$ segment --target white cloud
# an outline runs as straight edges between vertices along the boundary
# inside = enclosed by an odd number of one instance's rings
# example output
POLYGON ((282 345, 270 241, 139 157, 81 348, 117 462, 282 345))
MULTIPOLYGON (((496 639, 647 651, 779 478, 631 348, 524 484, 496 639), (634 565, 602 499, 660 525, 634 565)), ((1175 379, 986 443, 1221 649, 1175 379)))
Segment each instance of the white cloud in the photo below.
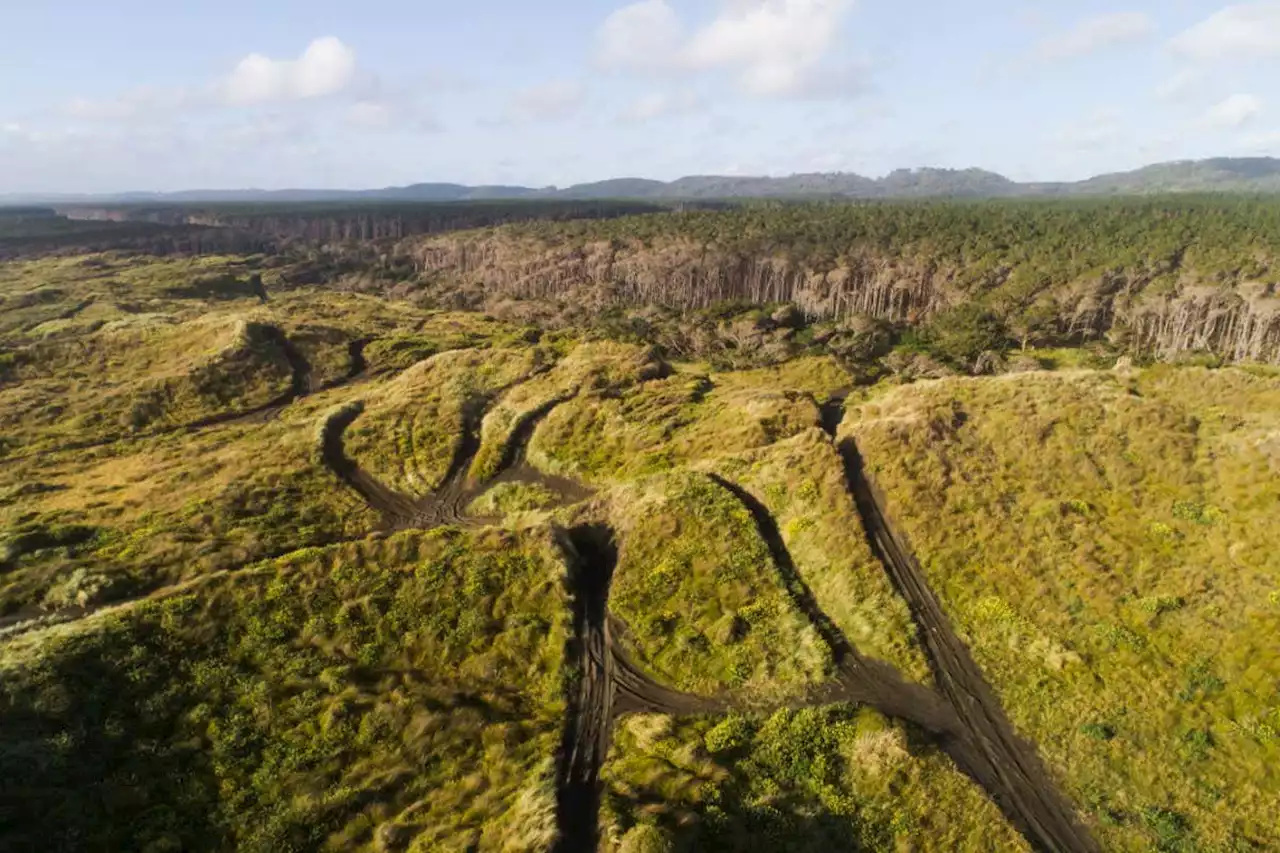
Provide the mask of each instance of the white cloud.
POLYGON ((1254 119, 1262 110, 1262 103, 1257 97, 1249 94, 1234 94, 1209 109, 1205 116, 1206 122, 1210 125, 1218 127, 1239 127, 1254 119))
POLYGON ((75 98, 63 106, 62 113, 70 118, 89 121, 116 121, 177 111, 200 102, 200 97, 198 93, 182 88, 142 87, 111 98, 101 99, 75 98))
POLYGON ((349 107, 347 114, 347 119, 350 124, 359 127, 381 129, 389 127, 393 122, 394 112, 388 104, 376 101, 359 101, 349 107))
POLYGON ((722 0, 718 15, 684 39, 684 27, 666 0, 645 0, 612 13, 597 33, 596 56, 606 67, 685 72, 725 71, 734 75, 743 91, 756 96, 837 95, 862 90, 866 73, 860 65, 829 61, 844 20, 855 0, 722 0))
POLYGON ((1173 38, 1169 44, 1174 50, 1194 60, 1206 62, 1227 59, 1254 59, 1280 56, 1280 1, 1266 0, 1258 3, 1230 5, 1173 38))
POLYGON ((1132 12, 1122 12, 1093 17, 1080 21, 1068 31, 1046 39, 1039 43, 1035 52, 1042 60, 1053 61, 1074 58, 1116 45, 1145 38, 1153 34, 1155 28, 1152 19, 1144 13, 1132 12))
POLYGON ((300 57, 293 60, 274 60, 260 54, 252 54, 241 60, 232 72, 218 87, 225 101, 232 105, 248 105, 322 97, 337 94, 348 88, 355 81, 356 59, 354 51, 334 36, 313 40, 300 57))
POLYGON ((1161 82, 1155 89, 1156 96, 1163 100, 1175 101, 1184 99, 1193 93, 1203 83, 1203 75, 1198 69, 1185 69, 1178 72, 1171 77, 1161 82))
POLYGON ((607 17, 597 33, 595 54, 598 63, 607 68, 661 68, 669 66, 673 62, 683 37, 683 28, 676 13, 665 0, 643 0, 617 10, 607 17))
POLYGON ((0 143, 14 145, 28 142, 31 137, 31 132, 23 125, 16 122, 5 122, 0 124, 0 143))
POLYGON ((92 120, 121 119, 130 117, 136 113, 137 105, 127 98, 96 100, 77 97, 65 105, 64 112, 72 118, 92 120))
POLYGON ((527 87, 516 92, 508 104, 507 120, 519 122, 554 121, 570 117, 579 111, 585 99, 585 90, 580 84, 567 81, 553 81, 548 83, 527 87))
MULTIPOLYGON (((242 59, 226 77, 208 84, 186 88, 142 87, 115 97, 102 99, 76 98, 64 105, 61 112, 71 118, 84 121, 116 122, 144 118, 165 117, 184 110, 226 106, 251 106, 317 98, 344 93, 356 97, 357 70, 355 52, 334 36, 313 40, 300 57, 293 60, 274 60, 256 53, 242 59)), ((377 80, 366 75, 365 82, 377 86, 377 80)))
POLYGON ((704 108, 705 104, 695 91, 686 90, 675 93, 654 92, 643 95, 631 103, 622 113, 623 118, 632 121, 644 121, 664 116, 688 114, 697 112, 704 108))
POLYGON ((695 68, 731 68, 737 71, 741 85, 752 95, 774 95, 802 94, 814 84, 817 70, 834 43, 842 20, 852 6, 851 0, 761 0, 746 2, 728 2, 718 17, 692 37, 685 49, 686 60, 695 68))

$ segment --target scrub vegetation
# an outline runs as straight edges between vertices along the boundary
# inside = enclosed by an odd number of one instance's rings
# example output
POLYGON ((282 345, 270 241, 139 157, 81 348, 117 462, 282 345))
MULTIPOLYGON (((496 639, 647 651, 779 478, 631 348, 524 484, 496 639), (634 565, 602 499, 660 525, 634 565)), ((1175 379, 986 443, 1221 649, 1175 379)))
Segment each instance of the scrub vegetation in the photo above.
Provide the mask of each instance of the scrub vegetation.
POLYGON ((35 237, 5 225, 0 281, 0 848, 17 850, 492 851, 1135 851, 1239 853, 1280 847, 1274 804, 1280 796, 1280 563, 1273 543, 1280 498, 1280 370, 1271 362, 1272 244, 1241 229, 1275 215, 1268 201, 1158 200, 1060 205, 767 205, 588 222, 540 222, 445 237, 332 233, 324 242, 146 223, 72 223, 46 216, 35 237), (926 300, 893 316, 817 306, 817 280, 784 271, 854 269, 875 245, 904 259, 873 286, 937 260, 926 300), (706 296, 711 259, 746 276, 769 258, 764 295, 706 296), (1157 347, 1203 320, 1206 347, 1157 347), (1195 302, 1192 277, 1221 301, 1195 302), (686 281, 688 304, 658 285, 686 281), (629 252, 659 252, 664 262, 647 267, 629 252), (1191 248, 1185 229, 1208 222, 1191 248))

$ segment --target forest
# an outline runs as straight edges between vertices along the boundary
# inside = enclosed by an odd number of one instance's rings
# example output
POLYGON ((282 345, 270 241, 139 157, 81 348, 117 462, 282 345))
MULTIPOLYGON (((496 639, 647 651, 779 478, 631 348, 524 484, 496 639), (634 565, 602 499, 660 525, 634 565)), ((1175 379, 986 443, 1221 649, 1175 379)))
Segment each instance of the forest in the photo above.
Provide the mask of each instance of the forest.
POLYGON ((696 212, 565 223, 527 222, 496 229, 423 240, 407 248, 422 271, 440 278, 445 291, 475 286, 485 304, 502 299, 554 301, 592 311, 621 306, 655 305, 678 309, 703 309, 725 303, 793 303, 808 319, 843 321, 858 318, 915 326, 947 311, 980 309, 998 319, 1016 345, 1078 345, 1098 340, 1143 357, 1198 353, 1234 360, 1280 361, 1280 305, 1275 290, 1280 249, 1280 203, 1270 198, 1205 197, 1037 202, 942 202, 806 205, 748 205, 721 212, 696 212))

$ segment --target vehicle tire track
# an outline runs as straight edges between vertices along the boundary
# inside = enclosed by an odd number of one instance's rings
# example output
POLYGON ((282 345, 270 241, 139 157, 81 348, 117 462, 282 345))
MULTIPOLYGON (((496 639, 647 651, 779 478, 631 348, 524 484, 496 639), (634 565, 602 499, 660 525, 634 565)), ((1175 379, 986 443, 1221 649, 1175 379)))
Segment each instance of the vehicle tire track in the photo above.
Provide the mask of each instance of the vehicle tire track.
POLYGON ((643 672, 626 651, 619 639, 626 634, 626 627, 618 617, 606 611, 605 642, 612 660, 611 671, 616 694, 612 706, 614 718, 631 713, 655 713, 677 715, 718 714, 732 709, 736 703, 725 697, 704 697, 673 690, 658 683, 643 672))
POLYGON ((577 680, 570 693, 557 770, 557 819, 558 837, 554 853, 595 853, 599 843, 600 772, 610 747, 614 695, 613 658, 608 649, 606 606, 609 585, 618 554, 611 529, 601 526, 572 528, 560 537, 568 568, 575 630, 566 650, 566 658, 576 670, 577 680))
POLYGON ((510 434, 497 468, 496 476, 526 464, 528 447, 537 428, 556 408, 577 396, 575 392, 554 397, 521 417, 510 434))
POLYGON ((1074 807, 1057 789, 1032 744, 1019 737, 967 647, 956 634, 904 539, 890 526, 883 499, 866 474, 863 461, 854 441, 847 438, 839 447, 844 463, 846 478, 874 555, 882 562, 897 592, 906 601, 919 633, 936 683, 962 726, 966 743, 962 758, 973 765, 969 771, 1034 848, 1049 853, 1091 853, 1101 848, 1077 820, 1074 807))
POLYGON ((394 526, 398 520, 415 511, 415 504, 412 499, 390 488, 364 470, 346 455, 343 437, 345 431, 364 411, 364 402, 355 402, 330 413, 320 425, 320 453, 323 463, 346 485, 359 495, 369 507, 380 513, 388 525, 394 526))
POLYGON ((418 512, 403 523, 414 527, 491 522, 495 519, 468 517, 465 511, 470 504, 498 485, 504 483, 522 483, 542 486, 558 496, 562 507, 589 498, 594 492, 575 480, 543 473, 527 462, 527 448, 537 427, 557 407, 574 398, 575 394, 560 395, 521 417, 504 446, 495 475, 480 483, 469 475, 481 447, 481 428, 484 418, 502 395, 531 377, 527 377, 489 396, 477 399, 464 415, 464 436, 460 441, 448 473, 436 493, 420 501, 418 512))

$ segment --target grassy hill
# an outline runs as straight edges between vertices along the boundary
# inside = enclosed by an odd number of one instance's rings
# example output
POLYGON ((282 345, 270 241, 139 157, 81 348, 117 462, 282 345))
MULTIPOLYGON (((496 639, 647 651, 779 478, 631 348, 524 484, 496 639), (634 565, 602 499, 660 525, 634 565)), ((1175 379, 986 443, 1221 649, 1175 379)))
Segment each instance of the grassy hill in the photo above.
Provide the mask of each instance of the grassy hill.
POLYGON ((1184 299, 1191 277, 1231 291, 1273 280, 1268 203, 1197 200, 1181 205, 783 207, 522 227, 464 235, 451 249, 478 266, 425 271, 405 260, 423 244, 312 245, 249 255, 39 246, 0 264, 0 849, 22 850, 512 851, 1261 851, 1279 847, 1280 732, 1280 569, 1272 534, 1280 480, 1280 367, 1260 359, 1134 351, 1104 335, 1017 340, 1017 295, 1062 299, 1094 274, 1184 299), (821 319, 783 300, 649 302, 601 307, 591 247, 604 246, 647 288, 668 281, 651 273, 749 252, 832 269, 870 247, 953 261, 944 308, 896 321, 857 314, 821 319))

